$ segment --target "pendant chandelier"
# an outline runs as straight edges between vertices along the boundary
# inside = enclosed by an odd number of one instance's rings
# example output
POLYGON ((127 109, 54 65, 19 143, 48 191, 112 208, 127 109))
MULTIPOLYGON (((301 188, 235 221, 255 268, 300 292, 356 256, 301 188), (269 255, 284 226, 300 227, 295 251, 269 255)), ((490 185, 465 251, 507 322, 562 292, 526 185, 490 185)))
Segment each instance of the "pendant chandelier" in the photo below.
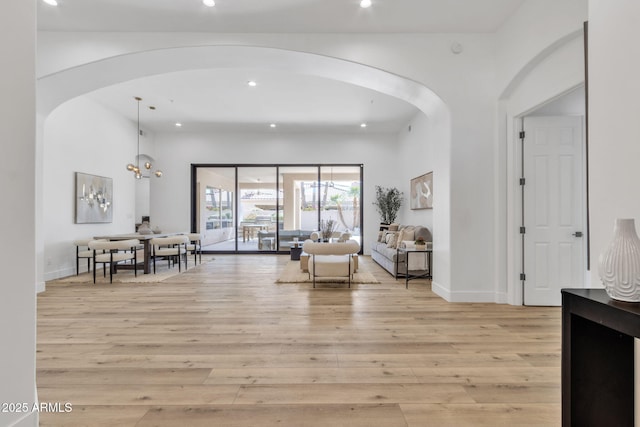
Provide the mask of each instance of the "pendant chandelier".
MULTIPOLYGON (((136 179, 140 179, 143 177, 142 170, 140 166, 140 138, 141 134, 140 123, 140 103, 143 99, 139 97, 133 97, 137 102, 137 154, 135 164, 130 163, 126 166, 127 170, 133 172, 136 179)), ((151 162, 147 160, 143 166, 145 170, 150 171, 153 166, 151 162)), ((162 177, 163 173, 161 170, 156 170, 152 173, 158 178, 162 177)), ((155 107, 151 106, 149 107, 151 110, 155 110, 155 107)))

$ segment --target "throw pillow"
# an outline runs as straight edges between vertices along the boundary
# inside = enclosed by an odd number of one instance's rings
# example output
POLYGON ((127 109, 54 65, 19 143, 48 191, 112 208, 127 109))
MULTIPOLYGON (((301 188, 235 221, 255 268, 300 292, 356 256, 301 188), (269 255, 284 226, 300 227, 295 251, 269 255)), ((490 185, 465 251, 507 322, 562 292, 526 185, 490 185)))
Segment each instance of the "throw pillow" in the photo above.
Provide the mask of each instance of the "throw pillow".
POLYGON ((398 233, 396 241, 396 245, 394 246, 396 249, 399 248, 402 241, 405 240, 405 230, 406 229, 402 228, 401 229, 398 233))
POLYGON ((399 227, 399 224, 395 223, 393 223, 389 225, 389 231, 398 231, 399 227))
POLYGON ((395 248, 397 244, 398 233, 392 233, 394 234, 390 234, 390 238, 388 239, 387 246, 389 248, 395 248))
POLYGON ((404 229, 403 240, 414 240, 415 238, 415 227, 413 226, 409 226, 404 229))

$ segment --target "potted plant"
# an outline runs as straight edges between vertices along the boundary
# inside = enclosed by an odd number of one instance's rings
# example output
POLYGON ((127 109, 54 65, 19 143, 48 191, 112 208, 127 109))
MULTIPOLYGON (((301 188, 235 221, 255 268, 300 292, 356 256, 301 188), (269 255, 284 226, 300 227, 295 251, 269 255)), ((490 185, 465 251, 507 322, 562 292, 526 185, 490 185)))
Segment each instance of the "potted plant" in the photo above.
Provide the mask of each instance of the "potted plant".
POLYGON ((416 247, 416 250, 425 250, 426 248, 426 242, 424 238, 422 237, 417 237, 414 242, 416 247))
POLYGON ((321 223, 321 232, 323 241, 328 242, 331 237, 332 237, 333 233, 336 228, 337 224, 335 220, 331 219, 327 219, 329 220, 322 220, 321 223))
POLYGON ((394 222, 397 216, 397 214, 403 202, 403 193, 396 188, 387 188, 379 186, 376 186, 376 199, 373 203, 381 217, 381 223, 386 224, 390 224, 394 222))

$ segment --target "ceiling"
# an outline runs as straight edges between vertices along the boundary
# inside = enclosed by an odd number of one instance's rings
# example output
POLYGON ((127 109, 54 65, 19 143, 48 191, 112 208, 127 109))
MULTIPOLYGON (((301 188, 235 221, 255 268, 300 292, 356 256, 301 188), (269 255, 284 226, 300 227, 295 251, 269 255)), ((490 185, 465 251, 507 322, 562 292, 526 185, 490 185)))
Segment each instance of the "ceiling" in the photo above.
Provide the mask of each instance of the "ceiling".
MULTIPOLYGON (((140 118, 145 128, 155 132, 251 131, 336 132, 398 132, 417 112, 416 108, 395 98, 364 88, 328 79, 283 72, 241 69, 196 70, 152 76, 104 88, 89 94, 92 99, 134 120, 137 114, 135 96, 142 97, 140 118), (247 86, 249 79, 258 82, 256 87, 247 86), (175 125, 176 121, 184 124, 179 129, 175 125), (157 108, 153 111, 148 109, 149 104, 157 108), (361 128, 360 123, 367 123, 367 128, 361 128), (275 129, 268 127, 272 123, 277 124, 275 129)), ((38 30, 43 31, 167 32, 284 33, 375 33, 494 32, 525 0, 372 0, 373 5, 368 9, 359 8, 359 0, 216 0, 216 6, 208 8, 199 0, 58 0, 59 6, 53 7, 38 0, 38 30)))

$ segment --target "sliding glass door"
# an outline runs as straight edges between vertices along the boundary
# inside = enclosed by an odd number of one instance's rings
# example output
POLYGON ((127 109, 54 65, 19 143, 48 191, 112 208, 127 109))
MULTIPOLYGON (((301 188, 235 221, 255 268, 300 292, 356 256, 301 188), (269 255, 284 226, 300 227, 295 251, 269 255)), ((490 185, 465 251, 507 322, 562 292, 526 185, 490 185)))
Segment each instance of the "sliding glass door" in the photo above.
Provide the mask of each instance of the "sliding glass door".
POLYGON ((360 243, 361 217, 361 170, 360 166, 322 166, 320 170, 321 174, 320 181, 320 225, 332 224, 335 237, 347 233, 360 243))
POLYGON ((239 197, 238 210, 237 241, 237 248, 238 252, 275 251, 276 247, 275 243, 277 219, 278 191, 276 180, 276 167, 252 166, 246 167, 237 167, 237 183, 239 197))
POLYGON ((197 214, 192 216, 192 230, 199 233, 203 236, 202 247, 215 247, 220 251, 235 251, 235 247, 236 189, 236 169, 232 167, 210 167, 208 168, 199 168, 196 173, 195 192, 195 209, 191 210, 197 214))
POLYGON ((279 216, 278 251, 289 251, 292 244, 309 239, 312 232, 318 229, 318 166, 281 166, 279 170, 279 185, 282 190, 283 197, 279 209, 279 216))
POLYGON ((310 238, 312 232, 317 231, 328 221, 332 221, 336 235, 346 233, 362 244, 361 230, 362 214, 361 207, 363 170, 361 165, 192 165, 192 230, 203 234, 203 251, 208 252, 241 253, 287 253, 296 241, 300 242, 310 238))

